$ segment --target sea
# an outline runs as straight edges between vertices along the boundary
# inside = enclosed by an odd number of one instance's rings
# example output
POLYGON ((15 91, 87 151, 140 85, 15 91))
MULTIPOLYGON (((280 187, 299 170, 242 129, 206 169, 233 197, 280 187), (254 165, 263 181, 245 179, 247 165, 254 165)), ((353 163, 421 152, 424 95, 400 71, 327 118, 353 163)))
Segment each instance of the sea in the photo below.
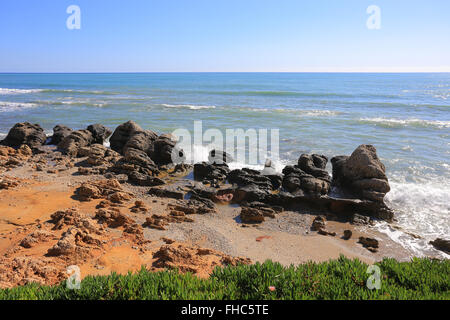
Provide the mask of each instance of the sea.
MULTIPOLYGON (((432 249, 428 242, 438 237, 449 238, 450 231, 450 73, 247 73, 104 73, 100 74, 0 74, 0 138, 4 137, 15 123, 26 121, 40 124, 50 136, 55 124, 63 124, 76 129, 81 129, 92 123, 100 123, 113 129, 124 121, 133 120, 143 127, 161 133, 170 133, 181 128, 193 130, 195 121, 201 121, 203 130, 210 129, 277 129, 279 134, 279 156, 276 162, 276 170, 281 170, 285 164, 294 164, 302 153, 320 153, 330 158, 337 155, 349 155, 359 144, 373 144, 386 167, 391 189, 384 200, 394 209, 398 227, 379 221, 376 227, 417 256, 427 255, 432 249)), ((196 145, 192 150, 207 157, 204 145, 196 145)), ((245 161, 233 163, 231 167, 242 167, 247 165, 245 161)))

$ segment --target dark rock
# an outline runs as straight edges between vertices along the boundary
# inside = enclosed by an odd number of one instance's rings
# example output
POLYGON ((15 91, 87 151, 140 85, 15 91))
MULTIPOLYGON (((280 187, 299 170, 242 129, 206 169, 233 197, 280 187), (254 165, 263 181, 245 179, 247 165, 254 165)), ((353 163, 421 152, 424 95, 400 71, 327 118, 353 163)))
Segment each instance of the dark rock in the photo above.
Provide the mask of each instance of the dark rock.
POLYGON ((140 150, 146 153, 147 155, 152 156, 154 152, 154 143, 157 138, 157 134, 150 130, 143 130, 141 131, 135 131, 130 137, 123 148, 124 152, 129 148, 140 150))
POLYGON ((286 166, 283 170, 284 177, 282 184, 283 188, 287 191, 298 195, 300 190, 305 194, 318 196, 328 194, 330 187, 331 178, 326 170, 324 170, 328 159, 325 156, 313 154, 313 155, 302 154, 300 157, 296 166, 286 166))
POLYGON ((159 171, 156 165, 153 161, 144 151, 132 148, 127 148, 124 154, 124 158, 127 163, 129 164, 133 164, 138 166, 149 170, 155 173, 158 173, 159 171))
POLYGON ((343 239, 345 240, 349 240, 352 236, 352 231, 350 230, 344 230, 344 232, 343 239))
POLYGON ((65 154, 73 157, 77 156, 80 148, 88 146, 93 142, 93 138, 92 133, 88 130, 76 130, 78 131, 73 131, 61 141, 58 145, 58 149, 62 151, 65 154))
POLYGON ((205 181, 210 183, 216 181, 222 181, 226 180, 228 172, 230 171, 227 164, 223 163, 224 164, 213 164, 204 162, 194 164, 194 179, 198 181, 205 181))
POLYGON ((110 139, 110 145, 113 150, 122 154, 125 146, 132 136, 138 132, 142 132, 144 131, 138 124, 133 121, 129 121, 122 124, 117 127, 112 135, 110 139))
POLYGON ((160 135, 154 143, 154 148, 153 153, 151 156, 158 165, 164 165, 172 163, 182 163, 185 159, 184 151, 176 146, 176 142, 175 138, 170 135, 160 135))
POLYGON ((43 129, 37 124, 33 124, 26 122, 23 123, 18 123, 13 126, 4 140, 1 141, 1 144, 7 146, 15 148, 19 147, 24 144, 29 146, 31 148, 36 148, 43 145, 46 140, 46 136, 43 129))
POLYGON ((350 157, 341 156, 335 157, 331 160, 333 167, 333 184, 347 189, 358 197, 378 202, 383 202, 384 196, 390 189, 387 177, 385 173, 385 167, 378 157, 374 146, 370 145, 360 145, 352 154, 350 157))
POLYGON ((87 127, 87 131, 88 130, 92 133, 93 139, 93 143, 99 144, 103 144, 110 135, 111 135, 112 131, 108 128, 100 124, 92 124, 87 127))
POLYGON ((165 183, 162 179, 145 174, 134 171, 130 173, 129 177, 129 181, 134 184, 141 186, 155 186, 164 185, 165 183))
POLYGON ((429 243, 439 250, 448 253, 446 254, 450 254, 450 240, 438 238, 433 241, 430 241, 429 243))
POLYGON ((66 126, 62 125, 56 125, 53 129, 53 134, 49 143, 49 144, 53 145, 57 145, 66 137, 72 132, 72 129, 66 126))
POLYGON ((353 214, 351 221, 352 224, 357 225, 366 225, 370 224, 370 220, 371 221, 369 216, 365 216, 358 214, 354 213, 356 214, 353 214))
POLYGON ((229 163, 233 161, 233 157, 228 153, 227 152, 213 149, 213 150, 210 151, 208 158, 209 162, 212 163, 220 164, 225 163, 229 163))
POLYGON ((363 247, 372 248, 378 248, 379 246, 379 241, 373 238, 363 237, 359 237, 359 241, 357 241, 363 245, 363 247))

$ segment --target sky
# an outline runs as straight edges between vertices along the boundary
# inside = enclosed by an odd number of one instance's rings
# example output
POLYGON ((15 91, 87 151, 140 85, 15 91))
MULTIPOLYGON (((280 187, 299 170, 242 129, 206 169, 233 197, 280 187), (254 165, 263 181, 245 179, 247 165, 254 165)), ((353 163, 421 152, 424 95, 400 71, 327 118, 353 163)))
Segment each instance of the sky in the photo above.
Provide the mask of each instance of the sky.
POLYGON ((0 72, 450 72, 450 1, 446 0, 259 0, 41 0, 1 0, 0 5, 0 72), (71 4, 80 7, 80 29, 68 30, 66 21, 72 15, 65 12, 71 4), (365 11, 371 4, 380 8, 380 29, 368 29, 367 20, 372 16, 365 11))

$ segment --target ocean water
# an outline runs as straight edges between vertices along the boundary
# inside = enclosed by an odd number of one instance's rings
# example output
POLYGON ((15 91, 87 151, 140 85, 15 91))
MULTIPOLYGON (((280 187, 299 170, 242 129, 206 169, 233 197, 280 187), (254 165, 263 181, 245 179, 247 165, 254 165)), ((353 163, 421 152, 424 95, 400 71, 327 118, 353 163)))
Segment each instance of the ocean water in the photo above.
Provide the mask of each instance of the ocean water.
MULTIPOLYGON (((280 160, 276 168, 281 169, 286 163, 294 163, 302 153, 320 153, 329 157, 351 153, 359 144, 374 144, 386 167, 392 190, 385 199, 395 209, 397 222, 406 232, 400 231, 380 222, 377 227, 417 255, 427 254, 431 248, 428 241, 437 237, 448 237, 450 233, 450 73, 420 74, 347 74, 301 73, 140 73, 135 74, 0 74, 0 138, 17 122, 27 121, 40 124, 49 134, 55 124, 64 124, 74 128, 83 128, 92 123, 101 123, 112 128, 130 119, 139 123, 142 127, 159 132, 171 132, 178 128, 193 129, 194 120, 202 120, 204 130, 211 128, 225 129, 230 128, 279 129, 280 143, 280 160), (412 238, 408 233, 420 235, 421 239, 412 238)), ((200 146, 196 146, 195 154, 208 154, 200 146)), ((244 163, 233 163, 231 167, 242 167, 244 163)))

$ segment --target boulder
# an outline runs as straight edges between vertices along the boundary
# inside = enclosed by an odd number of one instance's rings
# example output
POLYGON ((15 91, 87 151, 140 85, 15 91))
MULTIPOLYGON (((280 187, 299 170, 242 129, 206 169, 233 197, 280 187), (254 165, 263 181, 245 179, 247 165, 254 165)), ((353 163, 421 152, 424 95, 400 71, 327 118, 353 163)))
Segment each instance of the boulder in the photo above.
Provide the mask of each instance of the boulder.
POLYGON ((216 163, 201 162, 194 165, 194 179, 198 181, 204 181, 208 183, 212 183, 226 180, 227 175, 230 171, 227 164, 225 163, 220 164, 216 163))
POLYGON ((386 193, 390 191, 390 187, 385 172, 385 167, 378 157, 374 146, 370 145, 360 145, 352 154, 350 157, 342 156, 332 158, 333 172, 333 184, 341 187, 349 191, 357 197, 378 202, 382 202, 386 193))
POLYGON ((438 238, 433 241, 428 242, 435 247, 435 248, 444 252, 448 254, 450 254, 450 240, 438 238))
POLYGON ((134 134, 144 131, 138 124, 133 121, 129 121, 122 124, 117 127, 114 132, 110 138, 110 145, 113 150, 123 155, 124 148, 127 143, 134 134))
POLYGON ((296 195, 303 194, 317 196, 329 194, 328 193, 330 189, 331 177, 325 169, 328 160, 325 156, 313 154, 312 155, 302 154, 299 159, 297 165, 293 166, 286 166, 283 170, 284 177, 283 180, 282 185, 285 190, 296 195))
POLYGON ((93 139, 93 143, 99 144, 103 144, 111 134, 112 132, 110 129, 100 124, 92 124, 87 127, 87 131, 88 130, 92 133, 93 139))
POLYGON ((31 148, 36 148, 44 144, 46 140, 46 136, 43 130, 39 124, 33 124, 26 122, 22 123, 18 123, 13 126, 4 140, 1 141, 1 144, 7 146, 15 148, 19 147, 24 144, 29 146, 31 148))
POLYGON ((153 153, 149 155, 159 166, 174 163, 182 163, 185 159, 184 151, 176 146, 177 140, 171 135, 165 134, 158 137, 155 141, 153 147, 153 153))
POLYGON ((72 132, 72 129, 66 126, 62 125, 56 125, 53 129, 53 134, 50 140, 49 144, 52 145, 57 145, 66 137, 72 132))
POLYGON ((89 130, 76 130, 78 131, 73 131, 61 141, 58 145, 58 149, 62 151, 65 154, 74 157, 78 156, 79 149, 83 147, 90 146, 94 140, 92 134, 89 130))

